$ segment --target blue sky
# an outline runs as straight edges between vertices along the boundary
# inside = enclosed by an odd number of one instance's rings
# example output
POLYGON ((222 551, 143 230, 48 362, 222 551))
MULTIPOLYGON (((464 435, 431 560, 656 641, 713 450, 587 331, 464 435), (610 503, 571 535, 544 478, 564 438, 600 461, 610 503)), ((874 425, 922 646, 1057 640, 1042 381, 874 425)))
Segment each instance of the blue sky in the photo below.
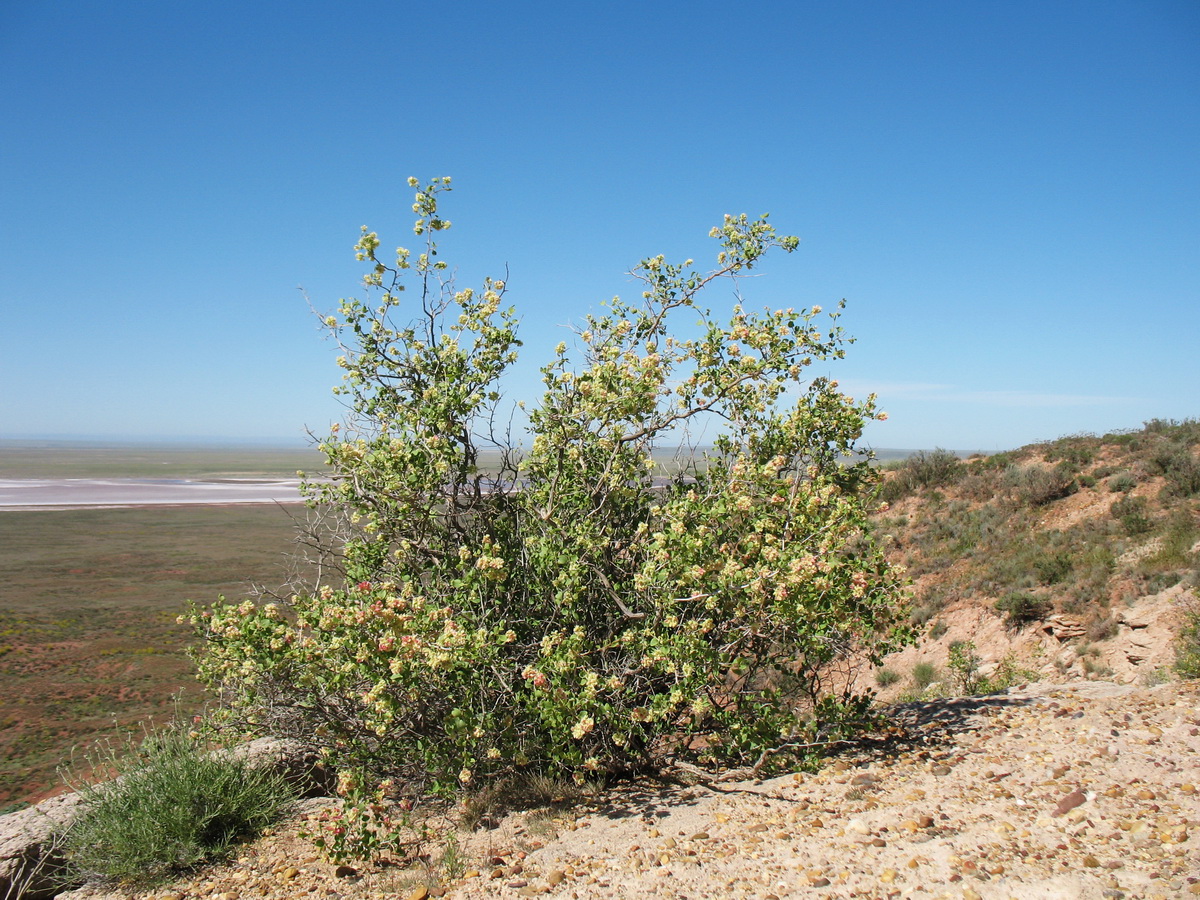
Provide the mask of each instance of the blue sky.
POLYGON ((449 2, 422 4, 72 2, 0 6, 0 435, 299 440, 340 417, 329 391, 340 375, 298 285, 322 312, 358 290, 352 246, 362 223, 379 232, 385 247, 411 242, 408 176, 453 175, 443 251, 465 285, 508 269, 511 301, 521 310, 526 358, 510 389, 515 397, 536 398, 538 367, 571 325, 611 295, 637 293, 626 272, 643 256, 712 258, 707 230, 727 212, 770 213, 779 230, 802 237, 797 253, 771 261, 745 291, 749 306, 848 305, 842 324, 859 340, 831 373, 855 394, 876 390, 891 419, 868 430, 875 446, 1001 449, 1069 433, 1137 427, 1147 418, 1200 416, 1200 4, 1181 2, 637 3, 449 2))

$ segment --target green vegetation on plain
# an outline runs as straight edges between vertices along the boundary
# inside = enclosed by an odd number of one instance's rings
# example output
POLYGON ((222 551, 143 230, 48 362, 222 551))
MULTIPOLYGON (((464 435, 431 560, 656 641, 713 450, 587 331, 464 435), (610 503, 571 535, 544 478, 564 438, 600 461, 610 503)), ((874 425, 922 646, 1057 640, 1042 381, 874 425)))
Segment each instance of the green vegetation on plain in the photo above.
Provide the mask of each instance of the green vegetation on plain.
POLYGON ((234 506, 0 512, 0 677, 0 807, 31 799, 57 786, 56 768, 75 747, 110 729, 114 720, 125 725, 170 714, 174 692, 184 688, 190 703, 201 704, 201 692, 183 648, 193 639, 190 629, 175 622, 189 598, 206 601, 219 594, 242 596, 253 582, 275 588, 289 578, 296 528, 291 516, 304 513, 298 507, 234 506))

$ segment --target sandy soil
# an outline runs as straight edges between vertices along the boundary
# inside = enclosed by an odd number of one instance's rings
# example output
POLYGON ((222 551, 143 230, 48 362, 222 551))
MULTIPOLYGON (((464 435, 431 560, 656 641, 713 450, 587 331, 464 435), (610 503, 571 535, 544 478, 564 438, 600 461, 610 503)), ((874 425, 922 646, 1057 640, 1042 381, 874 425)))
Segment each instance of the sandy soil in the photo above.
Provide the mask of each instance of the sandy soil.
MULTIPOLYGON (((906 705, 896 709, 897 734, 847 750, 817 773, 788 775, 765 781, 690 786, 630 785, 569 811, 516 813, 457 839, 457 860, 437 860, 446 848, 430 846, 428 856, 374 867, 338 867, 322 861, 291 822, 243 850, 236 861, 143 896, 163 900, 316 897, 330 900, 387 897, 472 900, 543 895, 553 898, 827 898, 963 898, 967 900, 1052 900, 1056 898, 1176 898, 1200 895, 1200 683, 1171 683, 1149 688, 1094 681, 1024 686, 1002 695, 906 705)), ((73 900, 136 896, 93 888, 72 892, 73 900)))

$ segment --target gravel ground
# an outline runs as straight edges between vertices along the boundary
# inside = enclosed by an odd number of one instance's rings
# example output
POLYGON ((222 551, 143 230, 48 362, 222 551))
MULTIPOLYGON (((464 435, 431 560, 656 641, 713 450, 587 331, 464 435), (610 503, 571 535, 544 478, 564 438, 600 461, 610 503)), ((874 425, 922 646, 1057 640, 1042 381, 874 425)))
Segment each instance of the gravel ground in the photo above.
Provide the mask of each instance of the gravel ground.
POLYGON ((763 781, 690 786, 630 785, 568 810, 515 813, 458 838, 452 859, 439 859, 445 847, 434 847, 428 856, 371 867, 339 867, 322 860, 291 821, 243 850, 237 860, 166 888, 139 894, 90 887, 67 894, 73 900, 189 900, 311 897, 326 900, 391 897, 466 900, 544 895, 549 898, 844 898, 961 898, 971 900, 1200 897, 1200 685, 1174 683, 1145 688, 1096 682, 1029 685, 998 696, 913 704, 896 709, 904 737, 851 750, 814 774, 794 774, 763 781))

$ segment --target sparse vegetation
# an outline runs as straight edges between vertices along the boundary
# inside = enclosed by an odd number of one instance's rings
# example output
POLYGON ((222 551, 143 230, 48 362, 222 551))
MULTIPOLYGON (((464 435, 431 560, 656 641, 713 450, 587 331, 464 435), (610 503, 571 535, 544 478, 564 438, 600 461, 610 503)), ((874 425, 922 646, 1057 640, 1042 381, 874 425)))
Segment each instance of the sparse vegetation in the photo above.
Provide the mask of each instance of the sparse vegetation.
MULTIPOLYGON (((75 746, 86 746, 118 725, 131 728, 148 718, 169 721, 178 691, 198 710, 202 695, 185 648, 194 639, 190 629, 175 622, 185 598, 245 592, 251 583, 275 585, 287 580, 286 557, 294 548, 295 527, 287 513, 275 506, 243 506, 2 512, 0 516, 0 698, 0 812, 58 784, 56 768, 75 746)), ((199 453, 186 457, 200 472, 233 466, 235 461, 199 453)), ((80 463, 48 469, 52 473, 102 470, 80 463)), ((256 466, 254 453, 242 467, 256 466)))
MULTIPOLYGON (((1200 502, 1188 493, 1190 468, 1200 446, 1200 427, 1194 419, 1181 422, 1152 421, 1140 430, 1094 437, 1081 435, 966 461, 962 477, 950 484, 900 491, 895 509, 880 515, 880 529, 890 535, 894 553, 917 581, 912 622, 919 627, 941 615, 949 598, 975 603, 986 598, 1014 629, 1044 619, 1055 611, 1080 617, 1092 641, 1108 640, 1116 635, 1116 622, 1108 604, 1160 591, 1177 584, 1193 585, 1200 582, 1200 502), (1106 505, 1097 494, 1083 499, 1074 492, 1090 478, 1116 496, 1106 505)), ((892 482, 899 479, 904 463, 893 466, 892 482)))

